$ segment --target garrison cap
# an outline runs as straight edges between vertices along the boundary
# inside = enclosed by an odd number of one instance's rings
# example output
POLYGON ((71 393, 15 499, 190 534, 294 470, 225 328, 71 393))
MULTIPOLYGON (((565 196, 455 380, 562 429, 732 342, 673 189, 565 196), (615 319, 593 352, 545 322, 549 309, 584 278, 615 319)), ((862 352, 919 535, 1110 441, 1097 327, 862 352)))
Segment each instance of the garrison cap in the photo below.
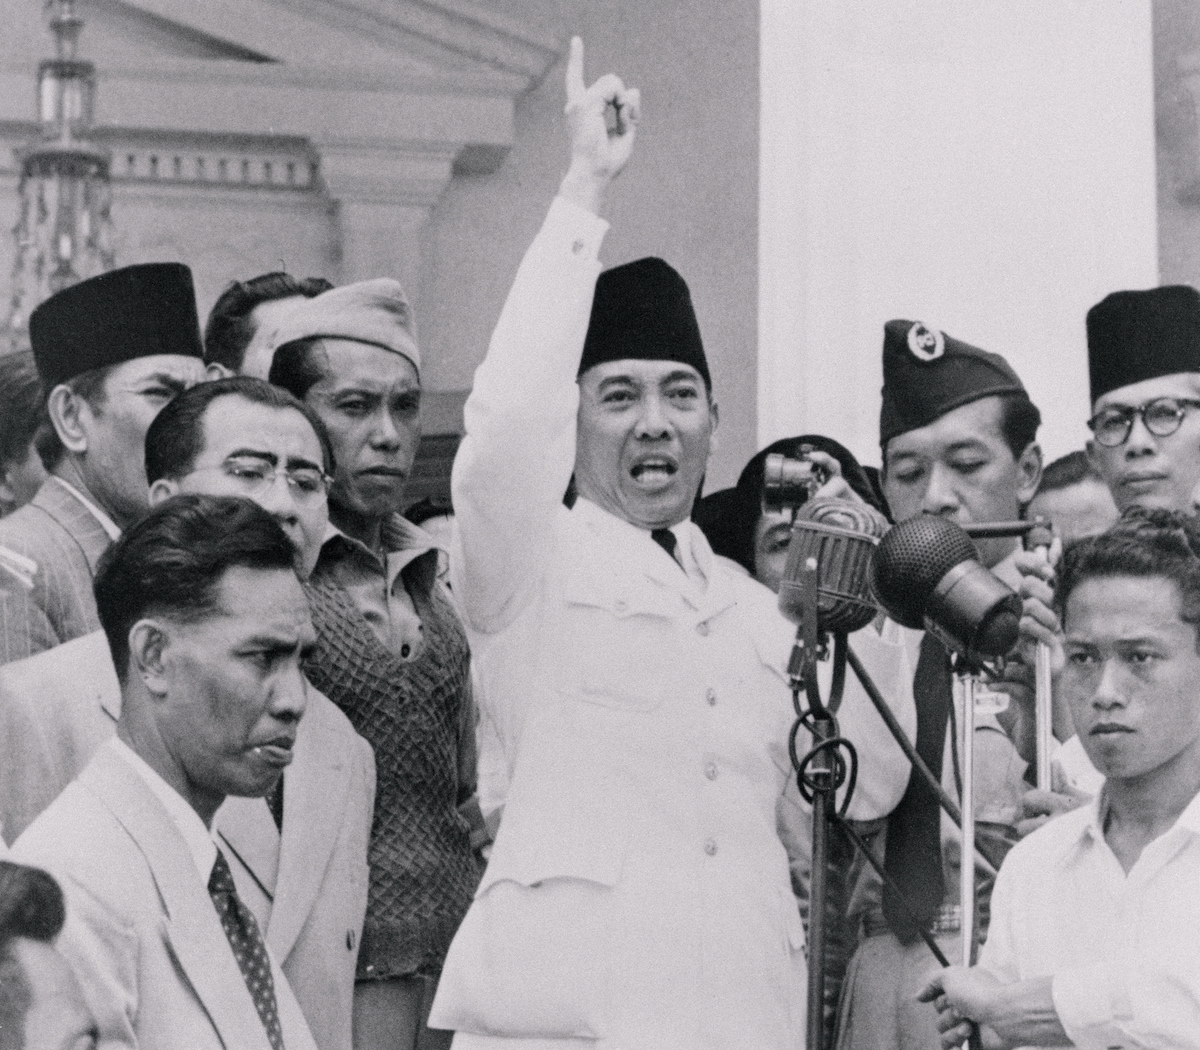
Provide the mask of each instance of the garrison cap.
POLYGON ((898 319, 889 321, 884 325, 882 405, 880 423, 880 441, 884 449, 893 437, 928 425, 954 409, 989 396, 1012 394, 1028 395, 1019 378, 1003 357, 970 345, 916 321, 898 319))
POLYGON ((56 386, 86 372, 153 355, 204 356, 192 276, 187 266, 179 263, 149 263, 108 271, 59 291, 39 305, 30 316, 30 338, 36 365, 47 394, 56 386))
POLYGON ((366 343, 403 356, 410 360, 419 373, 421 364, 412 309, 399 282, 390 278, 377 278, 331 289, 294 305, 282 318, 279 326, 271 338, 272 351, 290 342, 311 338, 341 339, 366 343))
POLYGON ((597 364, 626 359, 675 361, 693 367, 711 390, 711 380, 697 320, 687 284, 677 271, 660 258, 648 257, 604 271, 597 280, 590 319, 578 373, 582 374, 597 364))
POLYGON ((1087 312, 1087 329, 1090 394, 1092 403, 1113 390, 1149 379, 1179 373, 1200 372, 1200 292, 1187 285, 1173 285, 1138 291, 1120 291, 1110 294, 1087 312))

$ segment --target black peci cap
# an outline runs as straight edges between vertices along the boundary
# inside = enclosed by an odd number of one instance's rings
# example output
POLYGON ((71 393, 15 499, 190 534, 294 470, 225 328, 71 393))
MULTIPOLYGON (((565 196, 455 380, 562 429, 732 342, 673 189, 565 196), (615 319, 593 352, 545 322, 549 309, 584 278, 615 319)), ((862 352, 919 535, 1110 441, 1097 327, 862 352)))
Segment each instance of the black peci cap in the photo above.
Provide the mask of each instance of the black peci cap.
POLYGON ((1113 390, 1149 379, 1177 373, 1200 372, 1200 292, 1190 286, 1174 285, 1139 291, 1120 291, 1110 294, 1087 312, 1087 330, 1090 394, 1092 403, 1113 390))
POLYGON ((40 304, 30 316, 30 336, 36 364, 47 393, 59 384, 92 370, 151 355, 204 356, 192 277, 189 268, 180 263, 155 263, 130 266, 107 272, 64 289, 40 304))
POLYGON ((882 405, 880 423, 880 442, 884 449, 893 437, 928 425, 954 409, 989 396, 1009 394, 1028 395, 1019 378, 1003 357, 970 345, 918 322, 907 320, 891 320, 884 325, 882 405))
POLYGON ((687 284, 677 271, 660 258, 648 257, 604 271, 597 280, 591 314, 578 374, 582 374, 597 364, 626 359, 674 361, 694 367, 711 389, 711 380, 698 324, 687 284))

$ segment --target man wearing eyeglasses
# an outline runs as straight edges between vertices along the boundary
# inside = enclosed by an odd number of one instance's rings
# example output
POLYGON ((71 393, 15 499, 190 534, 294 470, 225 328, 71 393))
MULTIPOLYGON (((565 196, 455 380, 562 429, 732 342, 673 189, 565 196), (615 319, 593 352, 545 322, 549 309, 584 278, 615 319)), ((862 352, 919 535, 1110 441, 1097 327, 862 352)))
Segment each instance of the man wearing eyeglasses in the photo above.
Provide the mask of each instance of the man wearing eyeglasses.
POLYGON ((1118 291, 1109 295, 1087 313, 1090 388, 1093 411, 1088 454, 1122 511, 1132 506, 1156 507, 1194 514, 1200 495, 1200 292, 1189 286, 1175 285, 1140 291, 1118 291))
MULTIPOLYGON (((367 902, 367 849, 375 796, 375 766, 373 752, 334 703, 310 686, 307 711, 298 734, 295 759, 264 806, 262 799, 227 798, 214 823, 227 849, 238 892, 254 912, 322 1050, 351 1050, 355 969, 367 902)), ((272 514, 294 546, 298 577, 307 582, 316 564, 327 529, 333 450, 323 422, 310 407, 262 380, 237 376, 206 383, 180 396, 155 420, 146 438, 146 468, 152 506, 181 493, 248 497, 272 514)))

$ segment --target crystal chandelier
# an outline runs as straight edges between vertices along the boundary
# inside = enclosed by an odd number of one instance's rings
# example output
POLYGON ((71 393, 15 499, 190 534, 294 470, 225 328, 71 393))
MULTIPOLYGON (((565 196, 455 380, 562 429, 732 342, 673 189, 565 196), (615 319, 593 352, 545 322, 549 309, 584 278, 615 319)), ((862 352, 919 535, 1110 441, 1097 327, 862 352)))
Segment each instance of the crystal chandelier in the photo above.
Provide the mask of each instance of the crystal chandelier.
POLYGON ((16 154, 21 167, 19 186, 19 219, 13 231, 16 244, 10 311, 2 330, 10 350, 26 346, 29 314, 44 299, 63 288, 114 267, 109 153, 89 140, 94 112, 95 65, 77 57, 76 49, 83 22, 75 13, 73 0, 47 0, 57 57, 40 62, 37 89, 40 134, 16 154))

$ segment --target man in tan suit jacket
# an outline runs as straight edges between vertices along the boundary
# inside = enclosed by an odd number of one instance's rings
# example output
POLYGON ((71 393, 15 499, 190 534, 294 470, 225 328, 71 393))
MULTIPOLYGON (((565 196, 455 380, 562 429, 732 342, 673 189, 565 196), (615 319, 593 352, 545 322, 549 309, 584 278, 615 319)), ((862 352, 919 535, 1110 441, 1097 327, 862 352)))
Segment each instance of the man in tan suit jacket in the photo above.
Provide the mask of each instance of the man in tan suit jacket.
POLYGON ((136 265, 102 274, 51 296, 30 315, 30 336, 37 369, 47 396, 47 410, 52 429, 38 448, 52 474, 29 504, 0 521, 0 663, 18 660, 99 629, 91 583, 98 558, 112 540, 146 508, 142 442, 151 420, 173 395, 205 378, 192 275, 185 265, 172 263, 136 265))
MULTIPOLYGON (((281 825, 262 798, 228 798, 213 821, 226 851, 240 895, 256 916, 299 1001, 321 1050, 350 1050, 354 966, 366 907, 368 841, 375 795, 375 765, 372 750, 335 705, 309 685, 307 712, 298 733, 294 759, 285 774, 281 825)), ((0 832, 11 843, 81 770, 99 746, 113 734, 121 711, 121 693, 102 631, 0 669, 0 752, 15 758, 0 775, 0 832)), ((177 443, 192 450, 195 460, 171 469, 171 481, 156 478, 151 500, 159 503, 184 487, 191 492, 238 492, 239 478, 205 468, 210 459, 223 464, 225 447, 287 458, 287 441, 291 436, 303 442, 295 451, 322 460, 321 441, 303 406, 258 380, 234 379, 196 387, 165 412, 149 437, 170 462, 177 443), (219 414, 214 428, 208 426, 210 410, 219 414)), ((324 535, 324 492, 312 507, 297 497, 291 485, 276 483, 269 489, 240 489, 275 515, 296 546, 298 572, 311 562, 306 537, 324 535), (300 527, 300 516, 316 521, 300 527)), ((155 452, 150 461, 158 470, 162 458, 155 452)))
POLYGON ((25 830, 11 852, 14 860, 47 869, 63 887, 68 919, 56 946, 73 970, 98 1025, 100 1047, 182 1047, 199 1050, 317 1050, 301 1009, 249 909, 235 892, 227 858, 212 833, 214 815, 228 795, 262 797, 271 792, 293 756, 308 693, 299 662, 315 640, 305 595, 293 570, 294 551, 276 521, 248 500, 183 496, 151 511, 123 535, 101 561, 96 584, 97 609, 121 680, 122 702, 116 737, 104 743, 80 776, 25 830))

